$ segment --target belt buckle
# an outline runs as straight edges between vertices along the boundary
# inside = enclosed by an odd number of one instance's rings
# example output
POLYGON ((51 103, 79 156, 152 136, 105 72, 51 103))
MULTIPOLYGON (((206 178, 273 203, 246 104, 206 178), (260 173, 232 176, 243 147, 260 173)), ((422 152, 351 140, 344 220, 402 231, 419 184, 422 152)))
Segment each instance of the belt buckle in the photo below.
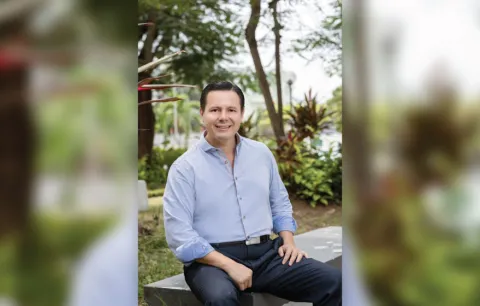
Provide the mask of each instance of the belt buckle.
POLYGON ((261 241, 260 237, 253 237, 247 240, 246 241, 246 245, 248 245, 259 244, 261 241))

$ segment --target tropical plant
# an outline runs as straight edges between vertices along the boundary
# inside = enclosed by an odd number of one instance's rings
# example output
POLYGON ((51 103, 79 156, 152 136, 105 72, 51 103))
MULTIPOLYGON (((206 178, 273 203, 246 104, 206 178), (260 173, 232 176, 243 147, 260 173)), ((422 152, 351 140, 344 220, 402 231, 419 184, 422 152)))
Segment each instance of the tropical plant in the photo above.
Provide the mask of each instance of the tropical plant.
POLYGON ((287 139, 279 143, 277 147, 274 151, 277 159, 280 174, 287 189, 298 198, 305 200, 313 207, 319 204, 327 205, 332 203, 341 204, 342 198, 341 188, 342 182, 342 160, 340 154, 335 154, 332 149, 326 152, 317 152, 314 147, 308 146, 306 142, 302 141, 293 131, 290 131, 287 139))
POLYGON ((289 122, 296 133, 296 135, 300 141, 308 137, 313 138, 321 131, 330 127, 332 123, 331 117, 334 112, 328 110, 326 106, 317 103, 316 96, 312 96, 312 91, 310 90, 307 97, 305 94, 305 102, 294 107, 293 111, 289 111, 290 118, 289 122))
POLYGON ((260 126, 259 126, 262 119, 262 113, 260 110, 249 115, 247 119, 243 121, 238 132, 239 134, 243 136, 251 139, 258 140, 260 136, 260 129, 259 131, 260 126))
POLYGON ((157 119, 155 130, 163 134, 167 138, 171 133, 175 126, 174 117, 174 113, 176 111, 178 132, 185 135, 185 144, 188 148, 188 140, 192 131, 198 130, 201 125, 199 113, 200 107, 198 101, 190 101, 186 95, 180 95, 181 101, 177 102, 176 107, 172 104, 163 104, 157 105, 154 109, 157 119))

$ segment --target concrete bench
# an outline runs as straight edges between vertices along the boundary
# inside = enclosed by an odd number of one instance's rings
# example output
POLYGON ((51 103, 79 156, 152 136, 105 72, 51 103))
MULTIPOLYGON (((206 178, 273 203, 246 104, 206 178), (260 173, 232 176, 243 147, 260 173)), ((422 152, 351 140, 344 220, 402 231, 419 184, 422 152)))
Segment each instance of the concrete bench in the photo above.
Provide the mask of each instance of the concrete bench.
MULTIPOLYGON (((298 247, 307 252, 309 256, 318 260, 332 265, 341 269, 342 235, 342 227, 327 227, 308 232, 294 237, 298 247)), ((149 306, 201 306, 201 304, 191 292, 184 279, 183 273, 151 284, 144 285, 144 299, 149 306)), ((311 305, 311 303, 293 303, 266 293, 241 293, 241 305, 252 306, 311 305)))

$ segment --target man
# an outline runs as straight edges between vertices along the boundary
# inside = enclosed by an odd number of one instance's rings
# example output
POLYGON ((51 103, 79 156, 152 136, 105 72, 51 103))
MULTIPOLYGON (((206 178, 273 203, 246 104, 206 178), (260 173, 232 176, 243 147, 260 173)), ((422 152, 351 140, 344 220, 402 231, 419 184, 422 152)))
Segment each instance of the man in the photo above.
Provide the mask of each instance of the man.
POLYGON ((205 87, 200 98, 200 112, 206 130, 197 145, 176 160, 169 171, 164 197, 164 218, 167 241, 170 248, 184 264, 185 279, 195 296, 205 305, 239 305, 239 291, 256 292, 267 292, 291 301, 311 302, 315 305, 341 305, 341 271, 310 258, 295 245, 293 237, 297 225, 292 216, 292 207, 285 187, 280 177, 275 159, 268 147, 262 143, 242 137, 237 133, 244 115, 244 96, 240 88, 228 82, 211 83, 205 87), (280 236, 274 240, 269 238, 272 231, 280 236))

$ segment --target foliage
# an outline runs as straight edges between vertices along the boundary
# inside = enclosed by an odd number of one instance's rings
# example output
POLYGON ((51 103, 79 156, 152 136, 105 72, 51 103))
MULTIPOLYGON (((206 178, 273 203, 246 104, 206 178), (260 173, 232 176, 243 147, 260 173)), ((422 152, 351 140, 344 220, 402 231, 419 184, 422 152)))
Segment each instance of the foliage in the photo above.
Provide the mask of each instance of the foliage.
POLYGON ((337 131, 341 133, 342 131, 342 86, 339 86, 333 91, 332 96, 326 103, 327 104, 327 108, 332 111, 332 113, 331 118, 334 124, 337 131))
POLYGON ((138 179, 146 181, 148 188, 151 189, 161 187, 165 185, 166 183, 169 168, 170 168, 174 161, 184 153, 185 153, 186 149, 165 149, 154 147, 150 156, 150 163, 146 163, 149 156, 142 157, 138 162, 138 179))
POLYGON ((241 136, 256 140, 260 139, 259 138, 259 125, 262 118, 262 112, 261 114, 260 110, 249 115, 247 119, 243 121, 238 132, 241 136))
POLYGON ((331 104, 319 105, 310 91, 305 97, 305 102, 295 107, 287 112, 292 129, 288 132, 288 137, 275 143, 270 143, 269 147, 273 150, 276 157, 281 177, 290 193, 301 199, 308 201, 312 207, 320 204, 327 205, 331 203, 341 204, 342 198, 342 167, 341 146, 338 152, 334 152, 332 148, 325 152, 318 150, 315 144, 321 140, 322 132, 332 124, 332 117, 331 104))
MULTIPOLYGON (((201 125, 201 121, 199 113, 200 106, 198 101, 190 101, 187 95, 176 95, 183 100, 176 103, 176 111, 178 118, 178 129, 179 133, 184 133, 188 137, 191 131, 195 131, 200 130, 201 125)), ((170 134, 174 127, 174 105, 169 103, 163 103, 155 106, 154 111, 157 119, 155 129, 158 132, 162 133, 166 136, 170 134)))
POLYGON ((64 76, 64 82, 71 84, 72 88, 86 86, 91 79, 96 79, 94 88, 81 94, 58 94, 50 96, 45 100, 33 106, 35 114, 35 123, 38 127, 38 153, 36 157, 36 168, 43 173, 68 174, 74 174, 88 164, 93 167, 106 168, 119 172, 129 168, 126 162, 132 153, 134 134, 135 130, 131 128, 135 121, 131 117, 130 101, 135 98, 124 91, 122 83, 116 77, 111 75, 99 77, 97 72, 86 69, 74 69, 64 76))
MULTIPOLYGON (((313 49, 314 53, 313 58, 320 58, 324 63, 326 71, 329 75, 342 75, 342 0, 331 0, 331 6, 332 12, 328 14, 325 14, 320 26, 315 30, 304 37, 299 38, 294 41, 293 48, 297 53, 305 57, 309 57, 313 49)), ((318 11, 321 15, 323 11, 321 4, 317 4, 318 11)))
POLYGON ((35 215, 32 221, 31 228, 27 235, 25 245, 22 246, 12 240, 8 243, 1 243, 0 248, 0 265, 2 269, 0 275, 0 295, 15 297, 21 299, 22 305, 53 306, 65 305, 71 276, 69 270, 84 254, 85 250, 95 242, 99 236, 106 233, 115 224, 116 220, 109 216, 84 217, 59 215, 35 215))
POLYGON ((163 196, 164 192, 164 188, 157 188, 159 189, 148 190, 148 196, 149 198, 154 197, 158 197, 163 196))
MULTIPOLYGON (((184 56, 175 59, 166 65, 165 69, 174 72, 177 80, 193 84, 200 85, 207 81, 232 79, 234 74, 229 68, 219 63, 227 63, 242 50, 242 29, 238 26, 236 13, 226 0, 196 0, 186 1, 164 0, 139 0, 139 22, 145 22, 150 21, 156 24, 154 39, 155 43, 152 49, 153 54, 158 57, 185 49, 188 53, 184 56)), ((139 34, 139 46, 143 49, 144 35, 145 31, 139 34)))
POLYGON ((305 94, 305 103, 294 106, 294 110, 289 112, 290 118, 290 123, 294 130, 297 137, 300 141, 308 137, 313 139, 316 134, 329 127, 331 120, 331 112, 327 112, 327 107, 317 103, 316 96, 312 96, 312 93, 310 89, 308 96, 305 94))
MULTIPOLYGON (((153 148, 155 121, 155 117, 151 103, 158 103, 175 102, 181 100, 181 98, 175 97, 162 97, 159 99, 151 99, 152 95, 152 90, 163 90, 175 88, 191 88, 196 86, 179 84, 148 84, 159 79, 163 78, 168 75, 161 75, 154 78, 150 77, 148 72, 161 64, 164 64, 179 54, 185 52, 182 50, 175 53, 163 56, 161 58, 157 59, 143 57, 144 60, 151 61, 138 68, 138 72, 140 80, 137 87, 138 93, 138 128, 138 145, 137 156, 140 159, 147 155, 150 155, 153 148)), ((156 26, 152 23, 147 23, 149 27, 156 26)))
POLYGON ((139 225, 145 230, 139 234, 138 241, 138 293, 140 301, 143 299, 143 286, 178 274, 182 273, 182 264, 175 257, 173 253, 169 250, 165 237, 165 233, 163 225, 163 218, 162 207, 151 207, 147 212, 139 212, 139 225))
POLYGON ((288 139, 280 144, 274 152, 276 156, 280 174, 285 185, 289 192, 293 194, 298 198, 308 201, 310 205, 314 207, 319 204, 327 205, 332 203, 341 204, 342 198, 341 185, 342 187, 342 160, 341 155, 335 155, 332 149, 326 152, 317 152, 314 147, 309 147, 305 142, 300 140, 295 134, 291 132, 288 139))

